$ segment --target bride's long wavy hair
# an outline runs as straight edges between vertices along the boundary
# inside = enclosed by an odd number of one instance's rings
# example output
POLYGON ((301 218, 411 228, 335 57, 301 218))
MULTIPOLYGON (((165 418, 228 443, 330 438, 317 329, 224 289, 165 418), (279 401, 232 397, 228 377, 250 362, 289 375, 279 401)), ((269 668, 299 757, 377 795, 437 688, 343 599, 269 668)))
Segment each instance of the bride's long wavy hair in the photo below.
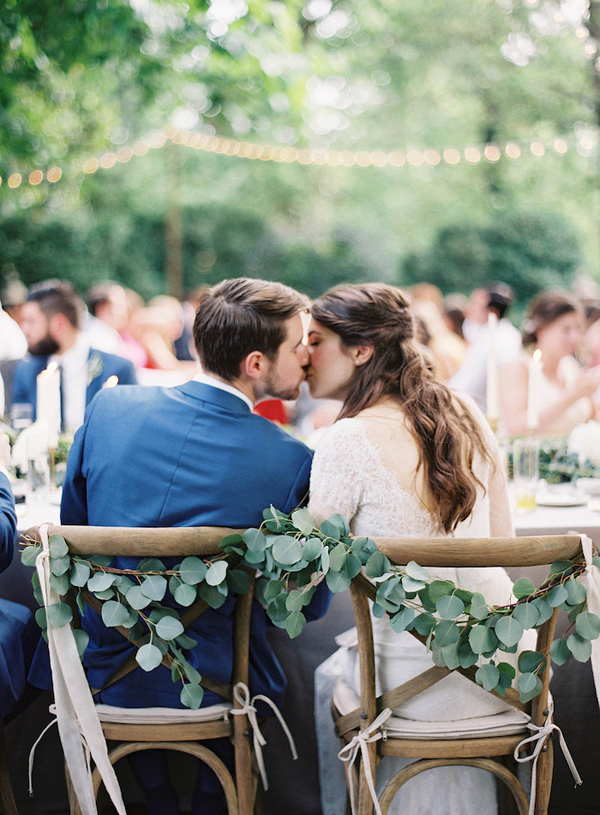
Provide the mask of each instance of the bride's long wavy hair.
POLYGON ((373 346, 373 354, 367 362, 357 368, 338 418, 353 417, 386 396, 393 396, 401 405, 418 445, 419 459, 434 505, 434 513, 441 528, 448 534, 472 513, 479 489, 485 489, 472 468, 476 450, 486 459, 490 460, 482 432, 474 417, 452 394, 447 386, 439 381, 414 338, 414 318, 404 297, 398 288, 380 283, 336 286, 316 300, 312 308, 312 315, 317 322, 336 333, 346 348, 362 345, 373 346))

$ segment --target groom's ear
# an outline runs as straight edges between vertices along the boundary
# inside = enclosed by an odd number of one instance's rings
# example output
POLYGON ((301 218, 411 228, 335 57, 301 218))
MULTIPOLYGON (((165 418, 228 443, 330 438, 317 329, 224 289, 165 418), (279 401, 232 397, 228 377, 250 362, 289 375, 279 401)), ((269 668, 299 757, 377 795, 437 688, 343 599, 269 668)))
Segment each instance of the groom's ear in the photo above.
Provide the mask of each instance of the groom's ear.
POLYGON ((365 364, 371 357, 374 351, 374 346, 370 345, 362 345, 360 346, 352 346, 350 350, 351 357, 355 365, 359 367, 365 364))
POLYGON ((240 368, 241 375, 244 376, 244 375, 253 380, 259 380, 265 371, 266 363, 265 355, 259 351, 252 351, 243 359, 240 368))

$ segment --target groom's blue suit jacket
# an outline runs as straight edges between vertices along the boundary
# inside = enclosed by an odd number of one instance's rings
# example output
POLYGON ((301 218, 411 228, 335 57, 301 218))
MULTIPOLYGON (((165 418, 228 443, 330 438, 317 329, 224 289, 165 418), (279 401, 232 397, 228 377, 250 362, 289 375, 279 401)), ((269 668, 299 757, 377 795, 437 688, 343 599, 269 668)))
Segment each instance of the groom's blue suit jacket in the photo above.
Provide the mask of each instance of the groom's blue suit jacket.
MULTIPOLYGON (((304 500, 308 485, 311 457, 310 450, 275 425, 253 414, 241 398, 217 388, 194 381, 172 388, 126 387, 102 390, 88 409, 85 423, 77 433, 69 457, 61 507, 61 523, 109 526, 160 527, 209 525, 241 528, 261 525, 263 509, 271 504, 288 513, 304 500)), ((223 683, 230 679, 232 660, 232 628, 235 600, 231 595, 220 609, 209 609, 187 630, 198 642, 189 659, 201 674, 223 683)), ((137 669, 101 694, 101 702, 133 707, 159 705, 180 708, 180 685, 172 683, 169 670, 161 667, 149 674, 137 669)), ((94 612, 87 611, 83 623, 91 638, 84 658, 91 686, 99 689, 133 649, 112 629, 106 629, 94 612)), ((251 630, 250 686, 253 693, 264 693, 280 703, 286 680, 266 640, 266 618, 263 609, 255 602, 251 630)), ((308 610, 307 619, 320 617, 329 606, 329 591, 321 584, 308 610)), ((137 560, 120 556, 118 566, 133 569, 137 560)), ((35 685, 40 683, 38 662, 31 673, 35 685)), ((204 704, 218 700, 206 691, 204 704)))

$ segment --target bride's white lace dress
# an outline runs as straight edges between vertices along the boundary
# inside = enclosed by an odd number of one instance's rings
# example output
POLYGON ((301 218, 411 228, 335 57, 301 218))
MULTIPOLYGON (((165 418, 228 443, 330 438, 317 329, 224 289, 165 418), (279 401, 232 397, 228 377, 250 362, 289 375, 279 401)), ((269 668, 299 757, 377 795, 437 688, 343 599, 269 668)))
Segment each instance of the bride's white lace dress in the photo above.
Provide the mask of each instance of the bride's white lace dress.
MULTIPOLYGON (((364 411, 360 417, 340 420, 323 435, 315 455, 311 477, 310 510, 317 521, 336 511, 347 517, 354 535, 435 537, 441 534, 425 503, 426 490, 417 469, 418 451, 399 408, 390 403, 364 411)), ((491 774, 470 767, 449 767, 433 769, 412 779, 400 790, 389 811, 390 815, 493 815, 497 814, 495 782, 491 774)), ((344 815, 345 782, 330 716, 330 698, 336 682, 340 678, 358 691, 358 663, 353 630, 338 638, 339 649, 316 671, 316 710, 322 789, 323 815, 344 815)), ((505 712, 508 706, 460 675, 452 675, 395 710, 393 715, 424 721, 453 721, 505 712)), ((374 621, 378 693, 408 680, 434 664, 425 647, 409 633, 394 633, 385 617, 374 621)), ((458 525, 454 537, 504 536, 513 534, 503 469, 497 459, 494 466, 477 455, 474 464, 475 473, 484 486, 469 520, 458 525)), ((490 605, 505 603, 511 600, 512 582, 503 569, 429 569, 441 578, 449 579, 464 588, 482 593, 490 605)), ((378 789, 407 760, 385 758, 378 772, 378 789)), ((489 448, 497 457, 495 439, 473 403, 469 409, 477 416, 489 448)), ((503 660, 516 662, 517 655, 503 655, 503 660)))

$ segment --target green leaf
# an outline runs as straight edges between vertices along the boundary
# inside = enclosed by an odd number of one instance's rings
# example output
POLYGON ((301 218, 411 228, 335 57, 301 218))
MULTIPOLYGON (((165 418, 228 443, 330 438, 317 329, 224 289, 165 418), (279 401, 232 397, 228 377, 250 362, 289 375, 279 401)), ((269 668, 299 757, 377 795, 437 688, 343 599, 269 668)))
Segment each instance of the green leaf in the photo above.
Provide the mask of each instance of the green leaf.
POLYGON ((316 527, 316 526, 307 508, 301 508, 291 513, 291 521, 302 534, 306 536, 310 536, 316 527))
POLYGON ((113 587, 101 592, 95 592, 95 598, 102 600, 112 600, 115 595, 115 591, 113 587))
POLYGON ((428 589, 429 597, 434 605, 435 606, 441 597, 452 594, 456 588, 452 582, 444 580, 434 580, 429 584, 428 589))
POLYGON ((486 691, 490 691, 494 689, 498 683, 500 678, 500 673, 497 667, 492 663, 487 663, 487 664, 480 666, 476 672, 475 677, 477 683, 483 687, 486 691))
POLYGON ((438 647, 443 647, 452 644, 458 640, 460 635, 460 630, 454 622, 449 620, 443 620, 438 622, 435 628, 435 637, 438 647))
POLYGON ((56 558, 50 557, 50 568, 52 573, 57 576, 60 576, 68 572, 71 566, 71 561, 70 557, 66 556, 67 557, 56 558))
POLYGON ((222 549, 226 551, 233 550, 237 551, 240 547, 240 546, 244 541, 243 537, 238 533, 234 533, 224 537, 221 541, 220 545, 222 549))
POLYGON ((175 639, 184 633, 184 627, 179 619, 172 617, 164 617, 156 624, 156 634, 162 639, 168 641, 175 639))
POLYGON ((140 587, 142 593, 151 600, 160 601, 165 595, 167 588, 167 581, 165 577, 158 575, 148 575, 143 580, 140 587))
POLYGON ((366 564, 366 574, 370 577, 380 577, 390 570, 390 560, 382 553, 376 552, 370 556, 366 564))
POLYGON ((184 671, 186 676, 192 683, 200 685, 202 678, 200 674, 186 659, 183 664, 184 671))
POLYGON ((454 670, 460 666, 459 651, 459 640, 453 643, 443 647, 439 647, 435 639, 432 650, 432 656, 436 665, 448 667, 449 669, 454 670))
POLYGON ((41 552, 43 547, 36 545, 26 545, 21 554, 21 561, 23 565, 28 566, 35 566, 36 559, 41 552))
POLYGON ((533 604, 538 610, 540 616, 537 623, 538 627, 551 618, 554 611, 553 607, 547 602, 545 598, 537 598, 533 601, 533 604))
POLYGON ((525 650, 519 655, 518 662, 518 668, 521 673, 535 673, 539 667, 545 664, 545 658, 543 654, 537 651, 525 650))
POLYGON ((328 571, 325 578, 328 588, 334 593, 338 593, 347 590, 351 584, 351 580, 342 572, 328 571))
POLYGON ((578 614, 575 622, 577 634, 581 637, 588 640, 595 640, 600 634, 600 618, 596 615, 590 612, 582 612, 578 614))
POLYGON ((142 593, 140 586, 134 586, 128 590, 125 595, 128 603, 133 609, 140 610, 146 608, 151 601, 149 597, 142 593))
POLYGON ((503 617, 495 624, 495 633, 499 640, 505 645, 509 647, 517 644, 523 635, 524 630, 522 624, 512 616, 503 617))
POLYGON ((576 660, 580 662, 586 662, 590 659, 592 650, 591 642, 577 634, 573 634, 567 637, 567 645, 571 653, 576 660))
MULTIPOLYGON (((180 606, 189 607, 196 599, 197 595, 196 588, 193 586, 182 582, 175 590, 173 593, 173 598, 180 606)), ((127 595, 128 599, 129 595, 127 595)))
POLYGON ((280 580, 272 580, 266 585, 264 592, 264 597, 267 602, 273 599, 283 590, 284 586, 283 582, 280 580))
POLYGON ((550 655, 553 662, 557 665, 562 665, 567 662, 571 655, 571 652, 565 639, 563 638, 552 641, 550 648, 550 655))
POLYGON ((505 662, 501 662, 497 664, 497 666, 500 673, 500 683, 505 687, 510 687, 511 684, 516 675, 516 671, 514 667, 510 664, 505 662))
POLYGON ((80 561, 75 561, 70 573, 70 581, 73 586, 82 587, 87 583, 91 573, 91 568, 88 563, 80 561))
POLYGON ((338 543, 330 552, 330 559, 329 561, 330 569, 334 571, 341 571, 348 553, 348 547, 343 543, 338 543))
POLYGON ((189 650, 193 648, 197 645, 197 641, 195 639, 184 633, 184 634, 179 635, 176 639, 177 644, 184 650, 189 650))
POLYGON ((488 616, 489 610, 484 598, 481 594, 475 593, 471 599, 470 608, 470 615, 477 619, 484 619, 488 616))
POLYGON ((100 555, 95 555, 88 558, 90 563, 99 568, 104 568, 111 565, 112 557, 107 555, 104 556, 100 555))
POLYGON ((335 539, 339 539, 350 534, 350 531, 346 519, 342 516, 338 514, 333 514, 328 519, 323 521, 320 527, 321 534, 326 537, 335 539))
POLYGON ((321 559, 320 570, 324 575, 328 573, 329 569, 329 563, 330 559, 329 550, 327 547, 324 547, 322 552, 321 559))
POLYGON ((518 599, 528 597, 535 592, 535 586, 529 578, 524 577, 519 579, 514 583, 513 590, 514 596, 518 599))
POLYGON ((460 616, 464 611, 464 604, 459 598, 453 595, 444 595, 436 602, 436 608, 441 618, 445 620, 453 620, 460 616))
POLYGON ((204 695, 204 691, 201 685, 189 683, 184 685, 180 694, 180 700, 184 707, 196 710, 201 706, 202 700, 204 695))
POLYGON ((399 633, 408 629, 412 626, 413 621, 415 617, 415 611, 409 607, 402 607, 390 620, 390 624, 393 630, 399 633))
POLYGON ((564 588, 566 589, 568 597, 568 603, 573 606, 579 605, 585 601, 587 594, 586 588, 582 583, 575 579, 570 579, 564 584, 564 588))
POLYGON ((512 616, 516 620, 522 625, 523 629, 531 629, 535 627, 538 622, 540 615, 538 608, 532 602, 525 602, 527 603, 518 604, 514 610, 512 616))
POLYGON ((179 566, 179 576, 182 582, 189 585, 195 585, 199 583, 204 579, 207 572, 207 566, 201 559, 195 556, 190 556, 183 559, 179 566))
POLYGON ((280 566, 288 566, 297 562, 302 559, 302 545, 299 540, 289 537, 279 535, 273 544, 272 549, 272 553, 275 560, 280 566))
POLYGON ((286 597, 286 609, 291 612, 296 612, 301 610, 303 606, 302 595, 300 591, 296 590, 292 590, 286 597))
POLYGON ((73 634, 75 641, 76 647, 80 658, 82 658, 89 641, 89 636, 87 632, 81 629, 74 629, 73 634))
POLYGON ((568 594, 566 590, 563 585, 558 585, 554 587, 547 593, 546 598, 547 602, 554 608, 559 607, 560 605, 568 600, 568 594))
POLYGON ((42 607, 37 609, 34 616, 36 621, 38 625, 41 629, 47 629, 47 621, 46 608, 42 607))
POLYGON ((247 572, 241 569, 230 569, 227 574, 227 582, 229 590, 237 594, 245 594, 250 589, 251 581, 250 577, 247 572))
POLYGON ((66 595, 68 593, 71 586, 68 575, 65 574, 58 576, 51 573, 49 579, 50 584, 55 591, 62 596, 66 595))
POLYGON ((419 581, 430 582, 430 576, 429 572, 414 561, 410 561, 405 567, 405 571, 407 575, 415 580, 419 581))
POLYGON ((557 560, 552 563, 550 567, 549 573, 549 577, 551 576, 570 573, 572 571, 573 565, 571 561, 567 560, 557 560))
POLYGON ((476 664, 478 660, 478 655, 474 653, 468 643, 462 643, 459 648, 458 653, 460 666, 463 668, 467 668, 472 666, 476 664))
POLYGON ((346 557, 342 569, 343 573, 349 578, 352 579, 360 573, 362 566, 360 559, 357 556, 350 552, 346 557))
POLYGON ((251 552, 258 553, 263 553, 267 547, 267 539, 263 533, 258 529, 253 528, 245 531, 243 535, 243 539, 247 547, 251 552))
POLYGON ((69 605, 62 603, 54 603, 47 607, 47 622, 55 628, 59 628, 70 623, 73 618, 73 613, 69 605))
POLYGON ((426 584, 407 575, 402 576, 402 583, 404 590, 408 593, 416 593, 421 590, 425 588, 426 584))
POLYGON ((211 586, 206 583, 201 583, 199 587, 199 592, 200 598, 207 602, 209 606, 216 609, 221 607, 225 602, 227 598, 227 590, 222 591, 221 586, 211 586))
POLYGON ((474 653, 479 654, 486 653, 497 646, 498 640, 492 629, 485 625, 474 625, 469 633, 468 640, 471 647, 474 653))
POLYGON ((108 627, 122 626, 127 622, 129 615, 129 611, 124 604, 112 600, 109 600, 103 604, 101 614, 104 624, 108 627))
POLYGON ((422 636, 428 636, 433 630, 436 624, 436 620, 428 614, 423 613, 415 616, 413 628, 422 636))
POLYGON ((116 575, 101 571, 95 573, 89 580, 87 586, 88 590, 93 593, 105 590, 112 586, 116 578, 116 575))
POLYGON ((206 584, 214 587, 220 585, 226 578, 228 567, 228 562, 224 560, 219 560, 212 563, 209 567, 206 573, 205 580, 206 584))
POLYGON ((542 682, 538 676, 532 673, 520 674, 518 681, 518 686, 521 700, 524 704, 537 696, 541 691, 543 686, 542 682))
POLYGON ((153 670, 161 664, 163 655, 160 649, 155 645, 151 643, 147 643, 139 648, 135 656, 136 661, 144 671, 148 672, 153 670))
POLYGON ((313 537, 307 540, 302 546, 302 558, 308 562, 315 560, 320 556, 323 550, 323 545, 319 538, 313 537))
POLYGON ((290 638, 295 638, 301 633, 306 623, 306 619, 303 613, 298 611, 289 614, 286 620, 285 627, 290 638))
POLYGON ((351 548, 352 552, 357 556, 363 565, 365 565, 372 554, 374 554, 377 550, 376 544, 370 539, 366 537, 358 537, 352 540, 351 548))
POLYGON ((51 558, 61 558, 68 555, 69 551, 68 546, 63 536, 54 534, 49 536, 48 543, 49 541, 49 549, 51 558))
POLYGON ((160 559, 156 558, 145 558, 140 560, 137 567, 138 571, 151 572, 162 572, 166 570, 165 564, 160 559))

